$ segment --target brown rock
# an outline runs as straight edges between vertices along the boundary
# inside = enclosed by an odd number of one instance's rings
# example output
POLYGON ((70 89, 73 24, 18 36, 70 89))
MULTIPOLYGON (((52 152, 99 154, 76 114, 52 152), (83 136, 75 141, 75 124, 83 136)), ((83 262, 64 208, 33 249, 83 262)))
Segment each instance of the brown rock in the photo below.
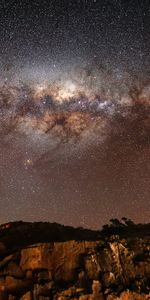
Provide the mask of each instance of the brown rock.
POLYGON ((70 241, 68 242, 60 243, 40 244, 35 247, 31 247, 21 250, 21 260, 20 265, 22 270, 24 271, 28 269, 35 270, 48 269, 51 273, 54 281, 69 281, 74 280, 77 274, 76 270, 80 267, 80 256, 88 252, 89 247, 95 247, 100 242, 84 242, 70 241))
POLYGON ((25 279, 17 279, 13 277, 9 276, 6 277, 5 285, 6 287, 6 291, 10 293, 11 294, 15 294, 19 293, 22 294, 31 289, 32 289, 33 285, 32 281, 25 279))

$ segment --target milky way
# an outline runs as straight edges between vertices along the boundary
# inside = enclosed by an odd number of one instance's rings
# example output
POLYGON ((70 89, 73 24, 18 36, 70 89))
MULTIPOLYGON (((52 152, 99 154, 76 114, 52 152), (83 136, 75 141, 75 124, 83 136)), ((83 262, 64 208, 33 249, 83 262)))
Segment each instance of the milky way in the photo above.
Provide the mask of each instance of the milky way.
MULTIPOLYGON (((120 72, 116 70, 109 70, 102 66, 94 66, 90 65, 69 74, 65 74, 61 78, 54 81, 40 81, 16 82, 12 81, 1 83, 0 94, 0 130, 3 165, 7 155, 5 151, 9 153, 6 178, 1 181, 3 191, 2 195, 10 205, 10 198, 19 197, 21 202, 17 206, 19 210, 14 209, 15 214, 20 215, 20 204, 23 208, 22 219, 26 210, 29 219, 38 220, 43 215, 42 219, 47 220, 47 211, 52 210, 54 220, 70 223, 70 212, 66 213, 66 206, 71 211, 77 200, 78 206, 74 209, 76 221, 71 220, 71 224, 77 224, 93 226, 89 219, 89 215, 83 205, 89 206, 94 196, 98 213, 100 200, 103 213, 107 215, 108 204, 113 214, 121 216, 123 210, 117 207, 126 205, 131 209, 124 208, 130 216, 130 211, 135 205, 134 187, 140 197, 141 189, 141 178, 138 184, 139 177, 149 156, 150 130, 150 83, 148 78, 145 74, 142 78, 128 72, 120 72), (122 189, 125 194, 124 202, 114 205, 116 194, 119 202, 121 195, 116 193, 122 189), (11 192, 7 201, 5 194, 4 186, 8 186, 11 192), (30 206, 36 206, 36 213, 30 212, 30 206), (69 193, 73 193, 73 200, 68 201, 69 193), (130 198, 131 206, 128 206, 126 198, 130 198), (80 216, 80 220, 76 217, 76 213, 80 216), (131 181, 136 178, 136 184, 131 181), (130 195, 131 184, 133 190, 130 195), (63 205, 66 205, 63 213, 63 205), (99 177, 100 183, 96 182, 99 177), (136 168, 140 168, 136 173, 136 168), (78 181, 75 176, 79 177, 78 181), (107 196, 108 200, 104 200, 107 196)), ((146 190, 147 182, 146 177, 149 171, 143 177, 143 186, 146 190)), ((97 215, 95 226, 97 227, 99 223, 97 215)), ((131 213, 136 221, 136 209, 135 214, 131 213)), ((139 206, 141 200, 136 199, 139 206)))
POLYGON ((126 72, 125 74, 108 70, 101 66, 96 68, 89 66, 83 69, 78 71, 78 74, 72 74, 72 78, 59 81, 38 83, 34 82, 28 83, 4 83, 0 89, 0 112, 1 134, 3 138, 12 134, 13 132, 31 137, 33 139, 41 135, 47 142, 47 151, 54 139, 54 145, 70 142, 83 144, 91 138, 94 133, 95 141, 100 143, 110 138, 112 134, 117 134, 117 130, 123 132, 127 129, 129 135, 132 133, 134 137, 143 143, 148 142, 150 121, 149 117, 150 101, 150 84, 148 78, 140 79, 126 72))

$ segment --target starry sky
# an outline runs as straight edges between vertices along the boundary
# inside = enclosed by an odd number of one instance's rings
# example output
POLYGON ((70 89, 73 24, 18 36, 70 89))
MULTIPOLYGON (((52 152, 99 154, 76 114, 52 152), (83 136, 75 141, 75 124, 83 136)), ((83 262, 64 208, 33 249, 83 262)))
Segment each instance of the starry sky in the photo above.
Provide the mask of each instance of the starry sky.
POLYGON ((149 0, 73 0, 42 0, 17 0, 1 0, 0 5, 0 145, 0 223, 19 220, 30 221, 46 221, 85 227, 96 229, 109 222, 110 218, 118 218, 127 217, 138 223, 149 222, 150 212, 150 82, 150 9, 149 0))

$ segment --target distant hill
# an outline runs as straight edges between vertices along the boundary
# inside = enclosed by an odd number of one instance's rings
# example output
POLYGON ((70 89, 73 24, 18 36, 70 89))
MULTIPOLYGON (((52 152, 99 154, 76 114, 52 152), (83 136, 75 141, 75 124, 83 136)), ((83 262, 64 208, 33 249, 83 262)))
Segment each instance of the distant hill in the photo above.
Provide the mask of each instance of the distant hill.
POLYGON ((80 241, 87 240, 87 241, 102 240, 106 239, 113 235, 117 235, 123 238, 133 238, 146 236, 150 236, 150 224, 134 224, 131 220, 127 221, 126 220, 127 224, 116 219, 111 219, 110 224, 106 225, 105 224, 101 230, 95 230, 85 229, 80 227, 76 228, 69 226, 65 226, 57 223, 41 222, 25 222, 21 221, 11 222, 0 225, 0 241, 5 244, 9 252, 11 252, 17 248, 37 243, 62 242, 72 240, 80 241))

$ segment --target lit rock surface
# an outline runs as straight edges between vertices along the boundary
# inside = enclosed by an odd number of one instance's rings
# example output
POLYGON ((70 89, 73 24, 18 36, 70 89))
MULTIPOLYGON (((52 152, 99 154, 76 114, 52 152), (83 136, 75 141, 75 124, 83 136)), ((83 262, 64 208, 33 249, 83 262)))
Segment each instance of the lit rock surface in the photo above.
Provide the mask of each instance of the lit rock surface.
POLYGON ((141 238, 133 238, 129 240, 120 238, 116 236, 101 240, 72 240, 41 243, 31 244, 24 246, 17 246, 13 248, 12 253, 8 253, 4 256, 8 244, 8 231, 6 235, 1 236, 1 245, 2 253, 0 263, 0 300, 15 300, 19 299, 23 300, 38 299, 42 300, 53 299, 63 300, 67 299, 82 300, 111 300, 116 299, 127 300, 140 299, 138 300, 150 299, 150 291, 149 287, 150 281, 150 258, 149 253, 150 245, 148 236, 141 238))

